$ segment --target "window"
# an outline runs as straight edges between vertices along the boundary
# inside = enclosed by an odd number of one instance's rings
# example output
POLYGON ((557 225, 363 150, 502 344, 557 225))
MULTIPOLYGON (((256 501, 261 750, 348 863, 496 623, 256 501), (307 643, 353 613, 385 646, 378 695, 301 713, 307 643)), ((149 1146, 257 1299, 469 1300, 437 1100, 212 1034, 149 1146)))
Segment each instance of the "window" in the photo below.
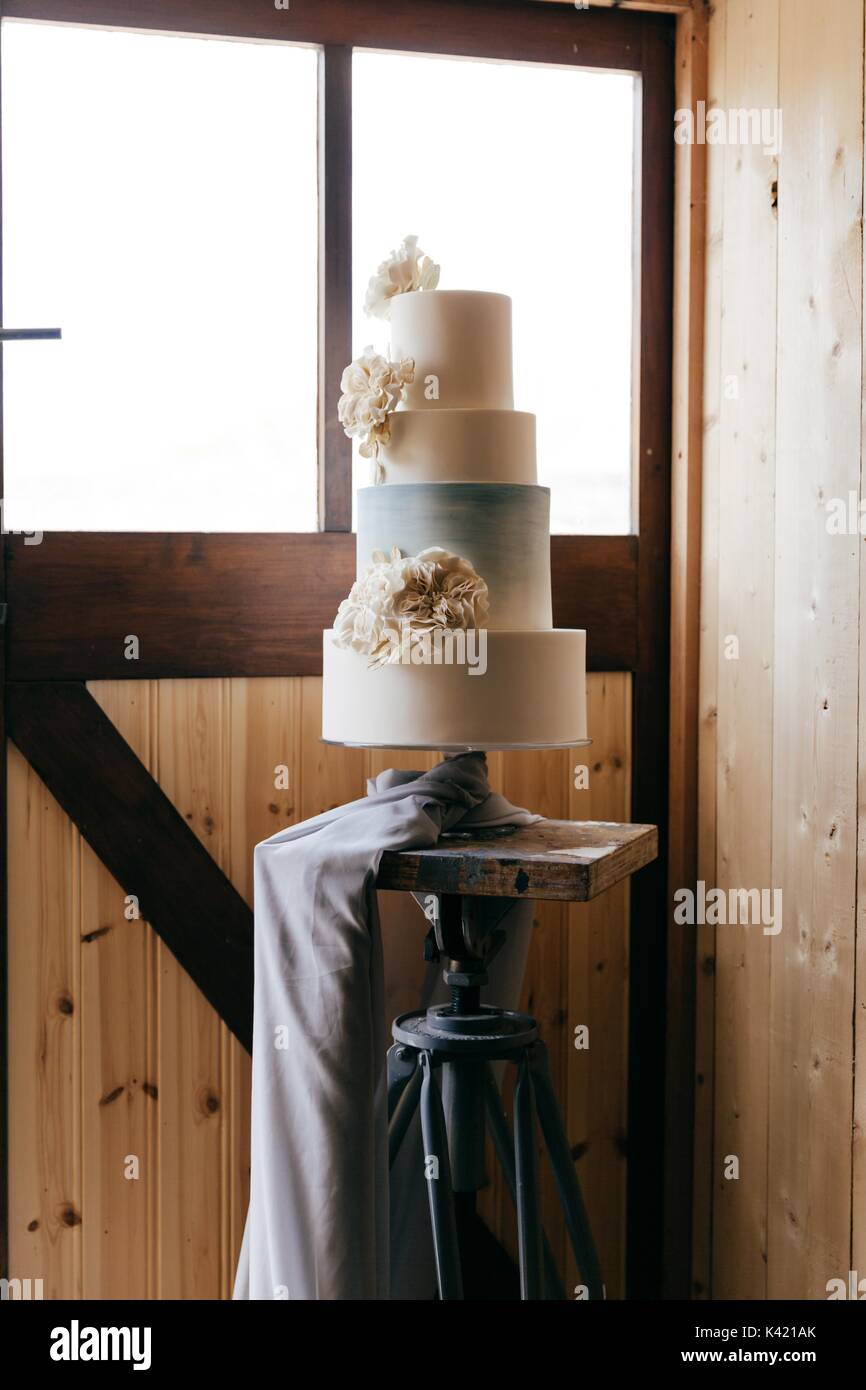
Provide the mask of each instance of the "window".
MULTIPOLYGON (((390 249, 411 233, 442 268, 441 288, 497 290, 512 296, 515 407, 536 413, 539 482, 550 486, 552 532, 624 534, 631 530, 634 78, 630 75, 563 67, 357 52, 353 61, 353 288, 355 348, 387 346, 387 325, 363 315, 366 280, 390 249)), ((368 464, 360 459, 355 482, 367 482, 368 464)))
POLYGON ((19 344, 5 350, 5 528, 14 529, 293 531, 316 530, 317 256, 317 49, 307 47, 3 22, 3 93, 4 322, 9 326, 61 326, 62 341, 19 344))
MULTIPOLYGON (((21 345, 5 354, 5 525, 7 529, 305 531, 317 528, 317 48, 287 43, 262 43, 3 21, 4 320, 8 326, 61 326, 62 341, 21 345)), ((635 77, 631 74, 548 65, 355 50, 352 62, 354 348, 387 344, 387 326, 362 314, 365 282, 388 251, 410 232, 443 267, 442 288, 495 289, 512 295, 514 316, 515 405, 537 415, 539 482, 550 486, 553 533, 623 534, 631 531, 635 77)), ((327 380, 321 409, 335 412, 339 382, 327 380)), ((366 483, 369 468, 355 453, 354 485, 366 483)))

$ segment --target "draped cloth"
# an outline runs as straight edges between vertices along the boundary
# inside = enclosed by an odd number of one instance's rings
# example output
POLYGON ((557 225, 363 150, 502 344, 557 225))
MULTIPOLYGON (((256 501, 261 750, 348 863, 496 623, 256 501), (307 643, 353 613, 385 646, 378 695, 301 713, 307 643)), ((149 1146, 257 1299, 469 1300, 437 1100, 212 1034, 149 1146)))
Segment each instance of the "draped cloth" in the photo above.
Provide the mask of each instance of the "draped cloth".
MULTIPOLYGON (((383 945, 375 882, 384 851, 432 847, 442 832, 534 823, 540 819, 490 791, 483 753, 452 756, 424 773, 389 770, 368 781, 367 796, 281 831, 254 849, 255 961, 250 1204, 234 1288, 234 1299, 346 1299, 431 1298, 435 1287, 417 1114, 388 1182, 386 1051, 391 1038, 384 997, 383 945)), ((532 921, 532 903, 518 902, 502 920, 507 942, 491 966, 489 998, 504 1007, 517 1007, 532 921)), ((407 912, 424 921, 410 894, 401 894, 407 912)))

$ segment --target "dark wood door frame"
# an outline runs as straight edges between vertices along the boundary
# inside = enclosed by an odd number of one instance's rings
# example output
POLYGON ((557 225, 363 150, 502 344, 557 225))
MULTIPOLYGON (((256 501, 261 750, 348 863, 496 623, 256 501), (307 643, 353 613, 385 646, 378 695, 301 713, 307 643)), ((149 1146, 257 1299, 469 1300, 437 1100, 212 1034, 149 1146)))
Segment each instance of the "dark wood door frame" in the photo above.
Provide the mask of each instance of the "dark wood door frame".
MULTIPOLYGON (((631 889, 627 1268, 630 1297, 658 1297, 664 1248, 687 1250, 692 1197, 684 1191, 677 1209, 664 1212, 662 1173, 665 1091, 665 975, 668 895, 665 874, 667 798, 674 38, 673 17, 615 9, 585 11, 527 0, 296 0, 288 10, 276 10, 272 0, 0 0, 3 16, 312 43, 320 45, 320 202, 322 221, 320 360, 324 381, 351 356, 350 62, 352 46, 622 69, 641 75, 640 414, 637 433, 639 537, 553 537, 552 546, 556 623, 588 627, 592 667, 634 671, 632 819, 660 824, 660 855, 656 865, 636 876, 631 889)), ((38 770, 63 786, 63 757, 46 730, 33 715, 69 705, 66 717, 100 726, 80 683, 88 679, 206 675, 312 674, 320 668, 319 635, 351 581, 351 463, 347 440, 325 423, 320 430, 320 517, 324 530, 313 536, 46 535, 41 546, 25 549, 20 537, 4 537, 2 571, 4 691, 8 688, 9 728, 0 709, 0 747, 11 732, 38 770), (137 627, 116 621, 120 597, 146 636, 138 663, 125 660, 122 638, 137 627), (148 565, 124 563, 124 552, 150 556, 148 565)), ((2 1170, 2 1272, 6 1273, 6 877, 3 863, 0 995, 0 1166, 2 1170)), ((239 1036, 246 1030, 241 1004, 221 999, 219 982, 208 984, 215 1006, 233 1016, 239 1036)), ((229 952, 241 950, 243 914, 235 903, 235 932, 229 952)), ((153 908, 165 923, 181 910, 176 903, 153 908)), ((102 851, 124 876, 118 848, 103 844, 102 851)), ((692 1057, 683 1055, 678 1070, 690 1085, 692 1057)), ((4 775, 0 857, 6 853, 4 775)), ((215 895, 225 891, 200 860, 215 895)))
MULTIPOLYGON (((355 536, 349 532, 304 534, 247 534, 47 533, 38 547, 15 535, 4 538, 10 621, 6 641, 9 681, 51 681, 185 677, 313 675, 322 673, 322 630, 330 626, 355 577, 355 536), (138 656, 130 660, 125 635, 138 637, 138 656)), ((552 537, 551 550, 555 626, 587 628, 589 668, 602 671, 635 670, 640 666, 638 583, 641 545, 635 536, 552 537)))
MULTIPOLYGON (((690 1251, 691 1193, 682 1192, 677 1210, 664 1210, 667 943, 669 926, 668 850, 671 453, 671 368, 673 348, 673 189, 674 51, 668 44, 658 43, 648 50, 642 85, 641 209, 642 213, 640 300, 641 325, 653 324, 651 343, 642 337, 640 361, 638 626, 640 654, 633 689, 632 820, 659 822, 659 858, 632 881, 629 957, 629 1038, 626 1263, 629 1297, 643 1299, 662 1296, 663 1270, 675 1251, 690 1251), (680 1244, 676 1238, 684 1226, 687 1234, 680 1244)), ((670 1286, 691 1285, 688 1270, 678 1276, 669 1269, 670 1286)), ((679 1062, 692 1080, 693 1059, 684 1055, 679 1062)), ((680 1142, 691 1144, 691 1137, 673 1129, 680 1142)))

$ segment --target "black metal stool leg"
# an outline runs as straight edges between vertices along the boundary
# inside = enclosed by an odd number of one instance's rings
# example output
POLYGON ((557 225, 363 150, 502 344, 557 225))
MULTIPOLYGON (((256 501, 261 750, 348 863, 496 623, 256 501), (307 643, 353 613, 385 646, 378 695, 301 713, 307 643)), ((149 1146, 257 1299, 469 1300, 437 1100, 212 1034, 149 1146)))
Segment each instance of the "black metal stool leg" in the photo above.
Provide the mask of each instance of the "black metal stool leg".
POLYGON ((534 1088, 525 1052, 519 1062, 514 1099, 515 1167, 521 1294, 522 1300, 537 1300, 542 1298, 542 1242, 536 1169, 534 1088))
POLYGON ((435 1160, 438 1173, 426 1173, 435 1260, 440 1298, 444 1300, 461 1300, 463 1296, 462 1277, 454 1206, 451 1185, 447 1135, 441 1098, 434 1078, 431 1055, 423 1050, 419 1056, 419 1070, 422 1075, 420 1105, 425 1167, 435 1160))
POLYGON ((535 1084, 535 1096, 540 1124, 551 1162, 575 1258, 591 1299, 604 1299, 604 1292, 600 1266, 596 1249, 549 1072, 546 1046, 538 1039, 528 1050, 529 1067, 535 1084))
MULTIPOLYGON (((490 1132, 496 1155, 501 1166, 512 1201, 516 1205, 516 1185, 514 1163, 514 1147, 509 1125, 502 1103, 496 1079, 491 1064, 485 1063, 485 1099, 490 1132)), ((542 1229, 543 1252, 548 1298, 555 1300, 564 1300, 566 1296, 547 1238, 542 1229)))
POLYGON ((404 1089, 416 1072, 417 1064, 417 1053, 403 1045, 395 1043, 388 1050, 386 1056, 388 1104, 388 1119, 391 1120, 404 1089))
POLYGON ((420 1094, 422 1075, 417 1062, 418 1054, 403 1046, 394 1046, 388 1052, 389 1168, 393 1166, 417 1108, 420 1094))
POLYGON ((418 1106, 422 1077, 421 1071, 418 1067, 403 1090, 389 1125, 389 1168, 393 1167, 418 1106))

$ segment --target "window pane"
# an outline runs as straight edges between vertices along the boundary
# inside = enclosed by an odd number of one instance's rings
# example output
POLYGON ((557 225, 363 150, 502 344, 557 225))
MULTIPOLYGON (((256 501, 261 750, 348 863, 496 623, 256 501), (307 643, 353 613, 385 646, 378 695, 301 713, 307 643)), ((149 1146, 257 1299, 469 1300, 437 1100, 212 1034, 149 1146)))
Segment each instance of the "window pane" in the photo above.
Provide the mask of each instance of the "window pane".
POLYGON ((5 522, 6 529, 310 530, 316 527, 317 258, 316 51, 296 47, 7 22, 3 27, 4 320, 7 327, 61 326, 61 342, 11 344, 5 348, 5 522))
POLYGON ((386 254, 410 233, 442 268, 440 288, 492 290, 509 294, 513 301, 515 407, 536 413, 539 481, 551 487, 551 530, 562 533, 626 533, 631 530, 632 414, 633 76, 560 68, 359 52, 354 59, 354 284, 356 348, 388 346, 388 324, 363 315, 366 281, 386 254))

